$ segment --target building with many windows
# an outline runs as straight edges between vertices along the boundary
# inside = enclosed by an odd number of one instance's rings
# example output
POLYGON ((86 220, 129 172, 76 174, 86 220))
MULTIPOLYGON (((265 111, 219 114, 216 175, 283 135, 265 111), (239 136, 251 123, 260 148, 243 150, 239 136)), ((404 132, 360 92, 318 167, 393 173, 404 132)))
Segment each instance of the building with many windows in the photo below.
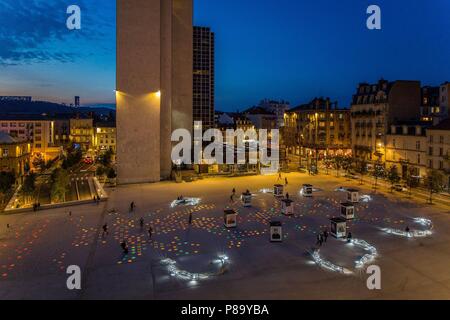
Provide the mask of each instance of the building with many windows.
POLYGON ((381 80, 377 83, 373 84, 363 83, 359 84, 357 91, 353 97, 351 109, 351 118, 352 148, 354 156, 358 158, 363 158, 370 161, 384 161, 386 153, 386 136, 391 125, 407 121, 415 121, 419 119, 421 115, 421 89, 419 81, 398 81, 390 82, 385 80, 381 80))
POLYGON ((82 118, 76 118, 74 119, 70 119, 70 138, 72 143, 79 145, 82 151, 85 152, 93 151, 95 142, 94 132, 93 119, 87 118, 88 119, 82 118))
POLYGON ((207 27, 194 27, 193 30, 193 91, 193 121, 202 121, 203 131, 213 127, 214 127, 215 99, 215 51, 214 33, 207 27))
POLYGON ((426 128, 422 124, 418 123, 416 124, 392 125, 386 137, 386 167, 389 168, 395 165, 398 169, 400 176, 404 179, 406 179, 408 174, 417 177, 419 179, 425 177, 427 172, 427 153, 428 147, 426 133, 426 128))
POLYGON ((31 145, 28 141, 22 141, 16 138, 12 137, 8 134, 0 131, 0 171, 5 172, 13 172, 18 179, 25 174, 30 167, 31 145))
POLYGON ((427 129, 427 167, 430 169, 437 169, 443 171, 447 178, 446 185, 450 188, 450 119, 446 119, 437 125, 427 129))
POLYGON ((116 127, 115 123, 111 122, 99 122, 101 123, 96 123, 95 128, 95 145, 97 152, 101 153, 111 149, 116 154, 116 127))
POLYGON ((6 133, 22 142, 30 142, 32 155, 34 157, 39 157, 46 161, 52 160, 60 155, 62 150, 55 142, 55 120, 52 119, 44 115, 10 115, 0 115, 0 132, 6 133))
POLYGON ((332 156, 338 154, 351 154, 350 110, 346 109, 338 108, 337 103, 332 103, 329 98, 317 98, 307 104, 301 105, 290 110, 285 115, 285 124, 282 133, 282 141, 286 148, 288 157, 311 157, 315 159, 321 159, 327 156, 332 156))

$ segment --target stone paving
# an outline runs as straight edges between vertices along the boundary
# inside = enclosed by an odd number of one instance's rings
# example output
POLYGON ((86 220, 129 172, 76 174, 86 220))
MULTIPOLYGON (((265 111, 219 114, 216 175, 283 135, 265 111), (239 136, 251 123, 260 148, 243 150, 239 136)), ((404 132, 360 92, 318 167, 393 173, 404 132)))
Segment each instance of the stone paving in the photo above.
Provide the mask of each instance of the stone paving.
POLYGON ((450 208, 420 204, 396 198, 390 194, 376 193, 368 186, 361 188, 362 193, 372 197, 372 201, 356 204, 356 219, 347 224, 355 238, 365 240, 376 248, 379 254, 373 263, 382 267, 382 291, 369 291, 366 286, 367 274, 362 270, 355 270, 354 262, 366 253, 361 249, 330 237, 320 250, 321 257, 356 272, 350 276, 323 269, 312 261, 311 253, 316 249, 317 233, 330 227, 329 219, 340 215, 340 202, 346 201, 347 193, 336 191, 339 186, 358 187, 354 182, 336 179, 332 175, 311 177, 304 174, 287 174, 288 185, 285 190, 295 202, 294 216, 281 216, 281 203, 270 193, 261 193, 261 189, 271 189, 277 181, 277 176, 260 176, 240 178, 216 178, 181 184, 166 182, 155 184, 121 187, 109 190, 110 199, 105 203, 87 205, 0 217, 0 299, 450 299, 450 208), (434 227, 433 234, 427 238, 411 239, 386 234, 381 228, 420 228, 412 220, 417 217, 432 219, 434 227), (69 291, 66 287, 66 268, 70 265, 79 265, 82 271, 82 291, 69 291), (283 222, 283 243, 269 242, 269 223, 272 219, 283 222), (223 224, 223 212, 226 207, 238 211, 237 229, 226 229, 223 224), (171 208, 171 203, 180 195, 202 199, 195 207, 182 205, 171 208), (239 200, 239 195, 248 189, 254 194, 252 207, 244 208, 239 200), (316 189, 312 198, 302 197, 299 192, 303 183, 312 183, 316 189), (208 275, 207 279, 192 281, 183 279, 182 274, 208 275), (182 272, 176 276, 172 275, 165 260, 170 258, 175 269, 182 272), (124 240, 130 249, 125 255, 119 245, 124 240), (232 188, 237 189, 233 202, 230 198, 232 188), (108 224, 108 234, 103 234, 102 225, 108 224), (129 209, 132 200, 137 208, 131 213, 129 209), (223 254, 230 259, 225 263, 220 263, 223 254), (144 227, 139 226, 141 216, 144 220, 144 227), (153 230, 152 237, 147 233, 150 226, 153 230))

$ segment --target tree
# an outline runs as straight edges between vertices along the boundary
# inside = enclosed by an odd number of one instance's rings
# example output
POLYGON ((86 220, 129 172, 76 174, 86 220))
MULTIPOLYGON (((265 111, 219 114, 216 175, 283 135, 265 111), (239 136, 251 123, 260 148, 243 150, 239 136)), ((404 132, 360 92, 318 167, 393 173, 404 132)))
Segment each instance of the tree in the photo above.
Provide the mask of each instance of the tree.
POLYGON ((428 171, 427 176, 425 180, 425 183, 430 193, 429 202, 431 205, 433 202, 433 194, 442 192, 444 190, 443 186, 444 182, 444 175, 438 170, 433 169, 428 171))
POLYGON ((323 162, 326 170, 326 175, 330 174, 329 173, 329 169, 331 169, 333 165, 333 161, 332 158, 328 157, 326 157, 323 162))
POLYGON ((419 185, 419 178, 416 176, 414 167, 409 167, 406 172, 406 181, 409 191, 409 196, 413 195, 412 194, 412 190, 413 188, 417 188, 419 185))
POLYGON ((62 169, 55 169, 52 175, 51 182, 52 180, 51 195, 52 201, 57 202, 65 202, 65 196, 69 188, 70 182, 69 175, 66 170, 62 169))
POLYGON ((360 176, 360 183, 362 186, 363 182, 363 178, 366 174, 367 176, 368 170, 367 162, 365 159, 361 159, 358 164, 357 167, 357 172, 360 176))
POLYGON ((71 146, 67 151, 67 155, 62 164, 62 168, 66 170, 71 168, 81 162, 82 158, 82 151, 78 148, 71 146))
POLYGON ((333 165, 336 171, 337 178, 338 176, 339 178, 339 172, 342 167, 343 159, 343 157, 338 155, 333 158, 333 165))
POLYGON ((23 195, 29 197, 33 195, 35 191, 36 175, 34 172, 32 172, 26 176, 23 184, 22 189, 23 195))
POLYGON ((100 177, 105 175, 106 173, 107 175, 107 171, 105 167, 101 166, 100 166, 98 167, 97 167, 96 171, 96 175, 100 177))
POLYGON ((108 171, 107 177, 109 178, 107 179, 114 179, 118 176, 117 175, 114 169, 112 168, 111 167, 108 171))
POLYGON ((35 168, 40 172, 44 172, 46 169, 46 165, 45 160, 41 157, 43 156, 39 155, 34 158, 32 163, 33 163, 34 168, 35 168))
POLYGON ((353 162, 353 158, 349 156, 345 156, 343 157, 342 158, 342 167, 345 171, 346 173, 350 173, 349 172, 352 167, 353 162))
POLYGON ((374 188, 376 189, 378 185, 378 179, 383 178, 385 175, 385 170, 383 166, 380 161, 377 161, 377 162, 374 167, 372 174, 375 179, 375 183, 374 188))
POLYGON ((400 181, 400 177, 398 171, 398 169, 396 165, 393 165, 389 170, 387 174, 387 178, 391 184, 391 191, 393 191, 394 185, 400 181))
POLYGON ((12 187, 15 182, 15 174, 12 172, 0 172, 0 192, 3 193, 7 193, 12 187))
POLYGON ((108 167, 110 167, 112 162, 112 158, 114 154, 114 152, 110 147, 102 156, 100 162, 103 166, 108 167))

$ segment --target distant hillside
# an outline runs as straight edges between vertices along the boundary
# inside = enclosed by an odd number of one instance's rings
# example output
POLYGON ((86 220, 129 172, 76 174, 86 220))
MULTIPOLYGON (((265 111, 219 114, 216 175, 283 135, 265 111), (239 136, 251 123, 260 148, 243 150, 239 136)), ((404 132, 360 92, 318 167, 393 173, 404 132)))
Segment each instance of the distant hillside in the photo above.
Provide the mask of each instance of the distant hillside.
POLYGON ((98 114, 108 114, 115 111, 112 107, 107 107, 112 105, 95 105, 91 107, 85 107, 75 108, 60 104, 48 102, 40 101, 27 102, 19 101, 0 101, 0 113, 7 114, 7 113, 22 114, 61 114, 68 113, 66 114, 77 113, 83 113, 94 112, 98 114))

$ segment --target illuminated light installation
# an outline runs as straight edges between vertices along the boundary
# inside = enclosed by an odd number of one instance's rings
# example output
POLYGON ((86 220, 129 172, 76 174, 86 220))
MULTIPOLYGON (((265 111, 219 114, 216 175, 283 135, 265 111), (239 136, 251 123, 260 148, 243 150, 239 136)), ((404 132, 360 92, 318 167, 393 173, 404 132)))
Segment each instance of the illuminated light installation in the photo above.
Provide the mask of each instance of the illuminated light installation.
MULTIPOLYGON (((355 261, 355 269, 362 269, 366 265, 370 263, 375 260, 378 255, 377 249, 373 246, 363 240, 357 239, 352 239, 349 245, 357 246, 368 252, 359 259, 355 261)), ((312 258, 316 264, 325 269, 347 275, 351 275, 355 272, 346 268, 335 264, 330 261, 326 260, 320 256, 320 250, 315 250, 312 254, 312 258)))
POLYGON ((183 280, 196 282, 196 281, 209 279, 214 276, 222 275, 226 271, 226 267, 228 266, 230 261, 228 256, 223 254, 218 256, 217 260, 211 261, 218 266, 219 271, 215 273, 214 272, 204 273, 192 273, 188 271, 182 270, 177 266, 177 262, 169 258, 163 260, 160 262, 164 265, 166 265, 169 272, 172 277, 176 277, 183 280))
POLYGON ((382 228, 381 230, 389 234, 409 238, 420 238, 427 237, 433 234, 432 229, 433 229, 433 225, 431 220, 423 218, 416 218, 415 217, 414 222, 423 226, 426 227, 426 230, 411 230, 409 231, 390 228, 382 228))
POLYGON ((175 200, 170 204, 171 208, 172 208, 183 205, 186 206, 194 206, 198 205, 201 201, 201 199, 199 198, 184 198, 179 200, 175 200))
POLYGON ((273 193, 273 189, 265 188, 263 190, 262 188, 259 192, 264 194, 273 193))
POLYGON ((348 275, 353 274, 353 271, 338 265, 336 265, 329 261, 324 259, 320 256, 319 250, 315 250, 312 255, 312 257, 315 263, 321 267, 328 270, 348 275))
POLYGON ((374 199, 369 195, 361 195, 360 198, 360 202, 364 202, 366 203, 371 201, 374 199))

